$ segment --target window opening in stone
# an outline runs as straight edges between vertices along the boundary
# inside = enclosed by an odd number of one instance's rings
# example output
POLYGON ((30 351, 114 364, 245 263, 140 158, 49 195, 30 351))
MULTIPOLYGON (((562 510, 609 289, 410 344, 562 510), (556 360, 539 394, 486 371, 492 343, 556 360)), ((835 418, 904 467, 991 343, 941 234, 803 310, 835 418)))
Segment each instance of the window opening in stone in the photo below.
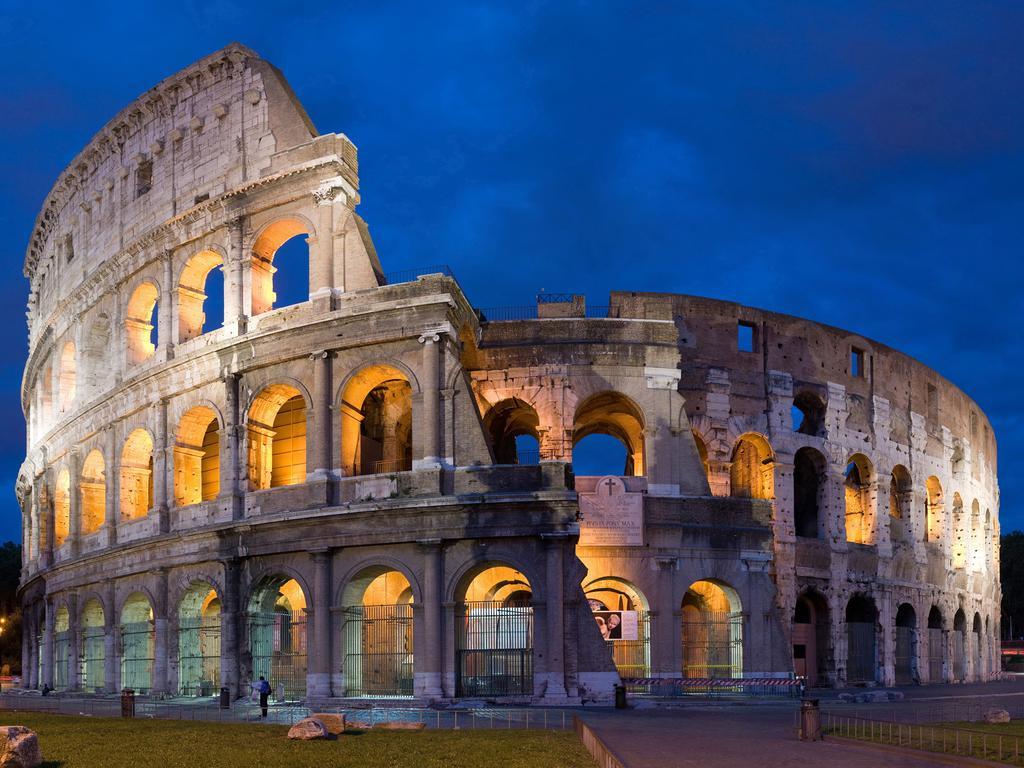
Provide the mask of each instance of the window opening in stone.
POLYGON ((140 162, 136 172, 136 182, 135 186, 136 194, 136 199, 146 194, 151 190, 152 186, 153 164, 151 160, 144 160, 140 162))
POLYGON ((182 272, 178 289, 178 341, 182 342, 223 326, 224 281, 223 276, 223 260, 219 253, 205 249, 190 258, 182 272))
POLYGON ((864 351, 855 347, 851 349, 850 362, 850 375, 855 378, 863 378, 865 375, 864 361, 865 363, 865 355, 864 351))
POLYGON ((794 491, 794 519, 796 536, 806 538, 822 538, 824 533, 820 512, 824 507, 822 496, 825 485, 823 481, 826 468, 824 457, 814 449, 804 447, 798 450, 795 456, 793 477, 794 491))
POLYGON ((155 285, 146 281, 137 287, 128 302, 125 323, 125 330, 127 339, 129 364, 138 364, 151 357, 154 353, 158 342, 157 313, 158 292, 155 285))
POLYGON ((741 321, 737 325, 737 347, 739 352, 755 352, 756 338, 755 332, 756 328, 754 324, 741 321))
POLYGON ((342 396, 341 419, 341 464, 346 475, 364 475, 388 473, 412 470, 412 388, 404 373, 389 365, 372 365, 360 371, 349 381, 342 396))
POLYGON ((105 465, 102 453, 95 448, 88 455, 82 467, 82 476, 80 481, 81 503, 81 534, 86 535, 98 532, 105 521, 106 510, 105 465))
POLYGON ((146 517, 152 505, 153 483, 153 443, 151 435, 144 429, 136 429, 129 436, 122 451, 120 471, 120 513, 122 521, 130 521, 146 517))
POLYGON ((577 408, 573 433, 573 470, 578 477, 593 476, 641 476, 645 475, 644 442, 644 424, 640 408, 628 398, 616 392, 602 392, 589 397, 577 408))
POLYGON ((273 223, 264 230, 253 245, 252 254, 252 315, 258 315, 275 308, 301 303, 309 299, 309 238, 311 234, 306 224, 297 219, 284 219, 273 223))
POLYGON ((849 461, 846 468, 844 480, 845 498, 845 522, 846 538, 848 542, 860 544, 874 544, 874 498, 872 485, 873 471, 869 460, 863 454, 855 454, 849 461))
POLYGON ((824 436, 825 406, 819 397, 811 392, 803 391, 795 396, 791 412, 792 418, 792 428, 794 432, 812 436, 824 436))
POLYGON ((264 389, 253 401, 247 422, 249 487, 252 491, 303 483, 306 478, 306 405, 304 397, 293 387, 283 384, 275 384, 264 389))
POLYGON ((534 407, 514 397, 494 404, 484 416, 484 424, 494 453, 496 464, 539 464, 539 419, 534 407))
POLYGON ((207 406, 198 406, 189 410, 179 421, 173 452, 175 505, 185 506, 215 499, 219 493, 219 426, 215 412, 207 406))
POLYGON ((762 436, 754 434, 746 434, 737 441, 732 453, 730 469, 730 495, 739 498, 768 499, 774 498, 774 462, 771 446, 762 436))

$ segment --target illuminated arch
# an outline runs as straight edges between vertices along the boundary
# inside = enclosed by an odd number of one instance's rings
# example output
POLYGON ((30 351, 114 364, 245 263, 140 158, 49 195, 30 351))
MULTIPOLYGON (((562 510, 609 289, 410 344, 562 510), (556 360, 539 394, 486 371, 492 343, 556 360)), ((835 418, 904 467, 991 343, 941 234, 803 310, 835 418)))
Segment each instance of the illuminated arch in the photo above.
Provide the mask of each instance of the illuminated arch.
POLYGON ((943 492, 941 484, 937 477, 931 475, 926 482, 926 507, 924 540, 928 542, 940 542, 943 536, 944 528, 944 509, 943 492))
POLYGON ((223 267, 224 261, 222 255, 216 251, 207 249, 192 256, 186 263, 182 271, 177 289, 178 299, 178 341, 182 342, 201 335, 210 329, 205 327, 206 316, 204 312, 204 305, 207 297, 206 286, 208 277, 213 270, 223 267))
POLYGON ((80 622, 82 629, 81 635, 80 678, 83 688, 88 692, 102 692, 105 688, 105 614, 103 606, 97 598, 89 598, 81 610, 80 622))
POLYGON ((221 633, 221 600, 216 590, 208 581, 196 580, 191 583, 180 600, 178 608, 178 648, 179 676, 178 680, 179 694, 187 696, 212 696, 220 687, 221 633))
POLYGON ((217 413, 210 406, 200 405, 189 409, 181 418, 178 424, 174 448, 174 484, 175 504, 180 507, 215 499, 220 492, 220 434, 217 413))
POLYGON ((848 542, 860 544, 873 544, 875 540, 875 510, 876 506, 874 474, 873 466, 868 458, 862 454, 858 453, 850 457, 846 467, 844 480, 845 498, 845 524, 846 538, 848 542))
POLYGON ((122 605, 119 630, 121 642, 121 688, 130 688, 139 693, 148 693, 152 687, 152 673, 154 664, 155 634, 154 616, 151 603, 146 594, 137 591, 130 594, 122 605))
POLYGON ((306 694, 307 656, 307 615, 308 597, 299 581, 287 574, 268 574, 259 579, 250 597, 247 614, 248 641, 249 653, 252 662, 251 679, 255 680, 262 676, 279 688, 283 686, 286 700, 293 701, 303 698, 306 694))
POLYGON ((136 287, 127 303, 125 322, 125 330, 129 364, 134 365, 143 362, 154 354, 156 347, 156 340, 153 336, 157 303, 159 298, 159 292, 155 284, 149 281, 145 281, 136 287))
POLYGON ((69 340, 64 343, 61 353, 59 375, 59 389, 60 411, 68 411, 75 402, 77 391, 77 360, 75 343, 69 340))
POLYGON ((274 288, 274 274, 277 270, 273 264, 274 258, 278 251, 288 240, 300 235, 315 236, 314 228, 304 219, 293 215, 272 222, 262 229, 255 239, 252 249, 251 283, 252 287, 251 305, 253 317, 273 309, 277 297, 274 288))
POLYGON ((774 498, 774 457, 770 444, 763 436, 755 433, 746 433, 737 440, 731 456, 730 477, 731 496, 740 498, 769 499, 774 498))
POLYGON ((58 549, 63 546, 70 534, 70 473, 66 467, 60 470, 57 477, 54 496, 54 527, 55 545, 58 549))
POLYGON ((532 461, 521 461, 520 448, 517 444, 518 438, 526 436, 539 446, 539 417, 535 409, 527 403, 517 398, 508 398, 493 404, 482 419, 494 453, 496 463, 503 464, 536 463, 540 454, 532 461))
POLYGON ((626 395, 613 391, 603 391, 587 397, 576 409, 573 426, 573 449, 583 440, 591 435, 602 434, 615 438, 625 447, 626 459, 621 474, 625 476, 644 476, 646 469, 645 462, 644 421, 642 409, 626 395))
POLYGON ((104 457, 98 449, 93 449, 87 456, 82 467, 80 483, 81 503, 81 534, 86 535, 99 531, 105 521, 106 513, 106 482, 104 457))
POLYGON ((376 363, 362 368, 349 377, 342 392, 340 405, 341 449, 341 466, 345 475, 350 476, 409 470, 412 463, 412 410, 413 384, 405 371, 389 363, 376 363))
POLYGON ((120 468, 120 512, 122 520, 129 521, 146 517, 152 505, 153 491, 153 438, 147 430, 139 428, 131 432, 123 447, 120 468))
POLYGON ((910 543, 912 539, 913 522, 912 518, 913 502, 913 486, 910 474, 906 467, 897 464, 891 471, 889 490, 890 512, 890 540, 894 543, 910 543))
POLYGON ((954 492, 952 502, 952 539, 951 543, 952 566, 956 569, 962 569, 966 568, 969 549, 969 538, 968 521, 965 513, 963 501, 959 492, 954 492))
POLYGON ((650 617, 648 600, 641 590, 634 584, 618 577, 600 577, 584 581, 583 590, 603 636, 610 649, 615 666, 622 678, 645 678, 650 676, 650 617), (623 630, 632 628, 634 618, 636 627, 636 636, 623 637, 623 630))
POLYGON ((254 398, 249 409, 247 421, 249 488, 254 491, 303 483, 306 477, 306 424, 307 402, 302 392, 288 384, 279 383, 267 386, 254 398))
POLYGON ((738 593, 729 585, 719 581, 706 579, 695 582, 686 590, 682 603, 683 678, 738 678, 743 676, 743 627, 742 606, 738 593))

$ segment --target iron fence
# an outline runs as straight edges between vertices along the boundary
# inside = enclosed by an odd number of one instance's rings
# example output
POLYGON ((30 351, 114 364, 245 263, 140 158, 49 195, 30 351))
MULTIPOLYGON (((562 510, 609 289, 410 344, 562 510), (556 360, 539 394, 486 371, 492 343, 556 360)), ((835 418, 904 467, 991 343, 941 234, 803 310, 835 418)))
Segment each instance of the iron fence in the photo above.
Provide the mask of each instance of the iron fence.
POLYGON ((121 684, 123 688, 130 688, 139 693, 147 693, 152 688, 152 672, 155 656, 154 650, 155 644, 154 626, 152 622, 124 623, 120 632, 121 654, 121 684))
POLYGON ((650 672, 650 615, 647 611, 639 610, 637 614, 637 640, 610 639, 606 641, 611 651, 616 668, 622 678, 647 678, 650 672))
POLYGON ((249 646, 252 658, 252 676, 254 680, 262 676, 278 691, 278 700, 293 701, 303 698, 306 693, 307 653, 307 628, 305 616, 294 617, 289 613, 271 613, 253 612, 248 615, 249 646))
POLYGON ((929 683, 943 682, 944 678, 945 641, 944 631, 940 628, 928 628, 928 635, 929 657, 929 683))
POLYGON ((62 690, 67 688, 69 684, 68 677, 68 664, 70 649, 70 633, 66 631, 55 633, 54 652, 54 687, 58 690, 62 690))
POLYGON ((220 678, 221 634, 219 615, 205 618, 182 618, 179 622, 179 694, 187 696, 212 696, 217 690, 217 682, 220 678))
POLYGON ((441 264, 389 272, 384 275, 384 285, 391 285, 409 282, 413 282, 421 276, 432 274, 441 274, 448 277, 454 277, 454 273, 448 265, 441 264))
POLYGON ((346 607, 344 613, 346 696, 408 697, 413 695, 414 672, 413 615, 411 604, 378 604, 346 607))
POLYGON ((460 604, 456 609, 456 695, 469 697, 484 696, 516 696, 533 695, 533 608, 529 606, 509 606, 497 601, 475 601, 460 604))
POLYGON ((873 622, 848 622, 847 627, 848 657, 847 666, 847 681, 852 682, 865 682, 874 681, 876 676, 876 628, 873 622))
POLYGON ((80 659, 80 679, 84 690, 99 692, 103 690, 105 685, 105 632, 103 627, 86 627, 82 634, 82 653, 80 659))
POLYGON ((682 622, 683 656, 683 678, 738 678, 742 673, 742 614, 734 613, 686 610, 682 622))
POLYGON ((914 638, 915 632, 912 627, 896 626, 895 631, 895 651, 894 655, 895 681, 897 685, 906 685, 914 682, 914 638))

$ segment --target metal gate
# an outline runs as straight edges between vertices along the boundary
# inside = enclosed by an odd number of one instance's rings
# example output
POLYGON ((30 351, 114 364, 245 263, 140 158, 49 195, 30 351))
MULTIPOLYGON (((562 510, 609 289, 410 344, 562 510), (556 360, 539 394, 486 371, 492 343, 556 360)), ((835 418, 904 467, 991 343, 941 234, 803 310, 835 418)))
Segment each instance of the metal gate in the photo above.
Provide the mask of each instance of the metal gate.
POLYGON ((965 633, 961 630, 955 630, 953 634, 953 673, 955 681, 961 682, 965 679, 966 673, 965 633))
POLYGON ((929 655, 929 683, 940 683, 944 681, 945 637, 944 639, 944 631, 940 628, 929 628, 928 633, 929 655))
POLYGON ((905 685, 914 683, 914 631, 912 627, 896 626, 895 631, 895 652, 894 656, 895 668, 895 682, 900 685, 905 685))
POLYGON ((217 692, 220 678, 220 649, 221 633, 219 616, 201 619, 197 618, 179 619, 179 690, 182 696, 211 696, 217 692))
POLYGON ((874 682, 876 677, 876 627, 874 622, 847 622, 848 659, 847 664, 847 682, 874 682))
POLYGON ((68 660, 70 648, 70 633, 66 631, 55 633, 54 654, 54 687, 58 690, 63 690, 68 688, 68 660))
POLYGON ((610 648, 616 668, 622 678, 649 678, 650 664, 650 614, 646 611, 637 611, 638 635, 637 640, 607 640, 606 642, 610 648))
POLYGON ((152 687, 152 672, 154 661, 154 628, 151 622, 121 624, 121 688, 130 688, 139 693, 148 693, 152 687))
POLYGON ((270 682, 273 689, 278 691, 283 684, 285 699, 291 701, 303 698, 306 693, 307 655, 307 628, 305 615, 293 620, 290 613, 257 613, 249 613, 248 627, 253 679, 263 676, 270 682))
POLYGON ((456 696, 514 696, 533 695, 533 636, 534 612, 531 606, 506 606, 503 602, 489 601, 460 603, 456 608, 456 696))
POLYGON ((105 685, 105 635, 103 627, 87 627, 83 630, 82 639, 81 672, 80 677, 83 689, 87 692, 102 692, 105 685))
POLYGON ((742 613, 711 612, 684 610, 682 622, 683 666, 683 678, 725 678, 742 677, 742 613))
POLYGON ((412 696, 414 677, 413 613, 411 604, 356 605, 347 607, 344 613, 345 662, 346 696, 412 696))

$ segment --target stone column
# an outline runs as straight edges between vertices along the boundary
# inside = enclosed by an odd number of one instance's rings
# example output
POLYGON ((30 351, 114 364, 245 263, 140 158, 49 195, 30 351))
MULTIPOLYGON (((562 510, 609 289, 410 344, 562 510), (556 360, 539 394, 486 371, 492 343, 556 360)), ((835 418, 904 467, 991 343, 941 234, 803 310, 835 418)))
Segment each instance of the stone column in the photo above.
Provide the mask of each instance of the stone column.
POLYGON ((650 625, 651 635, 651 677, 678 677, 682 668, 681 651, 681 619, 676 619, 680 606, 677 602, 674 588, 675 558, 668 557, 655 559, 658 568, 657 575, 656 603, 653 607, 650 625))
POLYGON ((69 690, 79 690, 81 686, 79 677, 80 671, 79 659, 80 647, 80 636, 78 602, 78 597, 73 593, 68 595, 67 602, 69 615, 67 673, 67 681, 69 690))
POLYGON ((45 613, 43 635, 42 676, 42 683, 52 688, 54 687, 55 625, 55 612, 52 596, 47 596, 44 603, 45 613))
POLYGON ((232 698, 240 696, 239 679, 239 618, 240 582, 241 561, 235 557, 223 562, 224 574, 224 592, 221 610, 221 685, 230 689, 232 698))
POLYGON ((895 606, 893 602, 893 596, 890 589, 878 589, 875 596, 878 602, 879 618, 881 629, 879 636, 880 642, 877 651, 879 655, 879 666, 881 673, 881 681, 884 686, 895 686, 895 606))
POLYGON ((547 684, 544 697, 550 699, 563 699, 567 697, 565 680, 564 637, 564 549, 565 535, 542 535, 546 557, 546 636, 547 658, 545 674, 547 684))
POLYGON ((21 663, 23 687, 31 687, 24 684, 28 682, 29 676, 28 671, 30 667, 31 650, 29 641, 31 636, 28 630, 27 613, 26 618, 23 623, 21 657, 21 663))
POLYGON ((333 294, 334 270, 333 247, 334 243, 333 222, 333 200, 314 196, 317 206, 317 237, 307 237, 309 248, 309 299, 314 300, 325 298, 329 300, 333 294))
POLYGON ((153 421, 155 429, 155 442, 153 452, 153 490, 152 509, 157 519, 159 533, 166 533, 170 531, 170 522, 168 500, 168 475, 173 467, 173 447, 168 445, 167 404, 167 398, 162 398, 153 405, 153 421))
POLYGON ((28 688, 35 689, 39 687, 39 678, 38 673, 40 648, 38 642, 38 604, 32 604, 26 614, 26 625, 25 630, 29 636, 29 662, 27 670, 23 670, 23 675, 28 681, 28 688))
POLYGON ((120 463, 117 448, 117 436, 115 427, 111 425, 106 428, 105 437, 106 464, 105 477, 106 492, 105 499, 105 515, 103 528, 106 532, 108 545, 114 545, 117 540, 117 528, 119 513, 120 487, 120 463))
POLYGON ((311 467, 310 480, 313 476, 322 478, 330 477, 332 465, 332 429, 331 406, 332 399, 331 378, 332 357, 330 351, 319 351, 310 356, 313 364, 312 420, 310 460, 307 465, 311 467))
POLYGON ((437 466, 441 461, 439 441, 440 427, 440 366, 441 336, 437 333, 420 336, 419 340, 423 345, 423 376, 421 384, 422 417, 421 421, 423 438, 422 443, 422 459, 414 462, 413 469, 437 466))
POLYGON ((54 561, 54 551, 55 529, 53 472, 48 468, 40 478, 40 504, 41 528, 45 533, 43 547, 40 557, 40 565, 42 569, 52 566, 54 561))
POLYGON ((332 581, 331 577, 332 555, 329 549, 315 551, 310 553, 314 564, 313 603, 313 631, 307 687, 308 695, 314 697, 331 697, 331 675, 333 670, 332 655, 332 581))
POLYGON ((170 693, 168 686, 168 645, 169 641, 168 618, 168 573, 166 568, 160 568, 152 571, 154 580, 153 593, 155 602, 153 606, 154 618, 154 658, 152 674, 152 690, 154 695, 166 694, 170 693))
POLYGON ((232 511, 232 519, 237 520, 244 516, 244 506, 242 502, 244 494, 242 483, 244 479, 241 473, 242 464, 240 451, 241 441, 241 431, 244 427, 239 418, 239 376, 229 372, 224 378, 225 396, 224 426, 221 452, 221 496, 228 500, 232 511))
POLYGON ((174 321, 175 297, 172 260, 170 251, 166 251, 162 259, 163 263, 162 278, 163 284, 158 307, 158 347, 163 350, 163 359, 168 360, 173 359, 174 353, 174 346, 173 335, 177 325, 174 321))
POLYGON ((107 693, 116 693, 120 688, 120 665, 117 650, 116 634, 118 629, 115 587, 113 580, 109 580, 105 583, 104 628, 104 688, 107 693))
POLYGON ((246 286, 245 271, 248 261, 243 251, 243 219, 239 216, 228 223, 227 261, 224 267, 224 327, 228 336, 237 336, 246 332, 250 303, 246 294, 246 286))
POLYGON ((68 453, 68 467, 70 479, 69 496, 69 534, 67 540, 71 559, 77 557, 80 549, 81 511, 81 496, 80 492, 81 478, 81 458, 79 446, 72 446, 68 453))
POLYGON ((422 659, 418 665, 420 669, 415 676, 415 692, 418 697, 439 698, 443 695, 441 686, 443 645, 442 640, 443 558, 443 543, 439 538, 419 541, 423 559, 423 642, 418 644, 417 649, 422 648, 422 656, 417 651, 416 660, 422 659))

